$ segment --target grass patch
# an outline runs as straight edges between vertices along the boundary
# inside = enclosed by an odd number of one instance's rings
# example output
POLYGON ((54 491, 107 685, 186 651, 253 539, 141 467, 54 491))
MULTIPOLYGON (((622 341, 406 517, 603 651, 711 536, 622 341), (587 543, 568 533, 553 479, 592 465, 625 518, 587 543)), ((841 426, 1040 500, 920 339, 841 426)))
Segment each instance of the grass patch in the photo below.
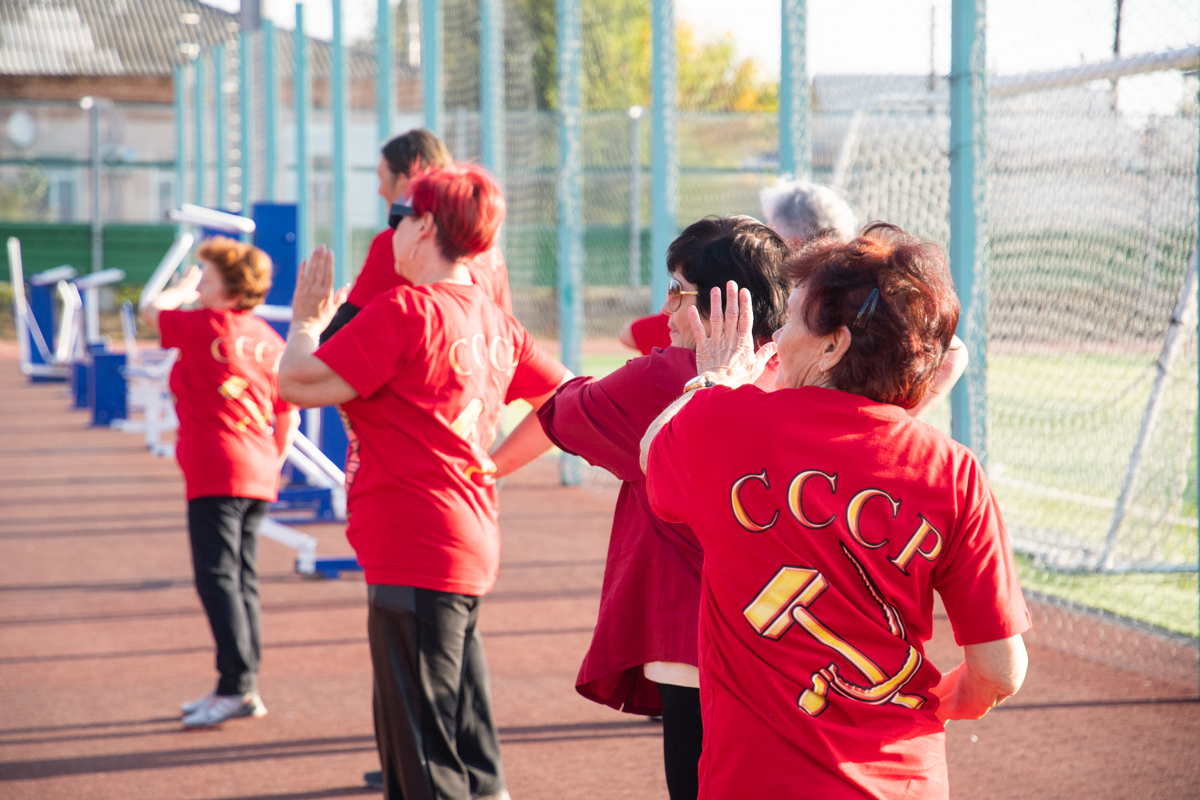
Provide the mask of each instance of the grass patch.
POLYGON ((1066 599, 1085 606, 1110 612, 1193 637, 1200 636, 1200 582, 1196 573, 1172 574, 1129 574, 1113 575, 1051 572, 1034 568, 1032 557, 1017 553, 1016 560, 1022 588, 1066 599))

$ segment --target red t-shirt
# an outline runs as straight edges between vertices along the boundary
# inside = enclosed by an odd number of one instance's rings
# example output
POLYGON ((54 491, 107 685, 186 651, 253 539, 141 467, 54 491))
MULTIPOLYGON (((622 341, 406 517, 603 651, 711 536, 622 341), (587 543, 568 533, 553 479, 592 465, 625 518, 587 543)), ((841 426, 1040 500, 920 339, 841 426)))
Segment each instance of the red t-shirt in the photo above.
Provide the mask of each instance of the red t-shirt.
POLYGON ((707 798, 794 797, 800 780, 806 796, 826 798, 948 798, 944 727, 935 717, 940 670, 924 658, 924 645, 932 635, 933 590, 941 594, 959 645, 1004 639, 1030 627, 1001 513, 978 463, 967 449, 895 406, 876 403, 858 395, 812 387, 768 393, 745 387, 703 389, 657 436, 650 450, 647 487, 652 508, 665 518, 690 524, 705 551, 700 619, 701 695, 704 729, 700 795, 707 798))
POLYGON ((671 346, 670 331, 668 325, 669 316, 661 313, 640 318, 634 321, 630 327, 631 335, 638 350, 644 355, 648 355, 655 348, 666 348, 671 346))
POLYGON ((512 316, 503 311, 476 286, 445 283, 403 287, 380 294, 315 354, 353 387, 360 397, 341 405, 359 439, 361 464, 348 493, 348 535, 369 584, 402 585, 479 596, 492 589, 500 561, 496 484, 482 472, 490 463, 487 454, 497 432, 504 403, 545 394, 558 385, 566 371, 512 316))
POLYGON ((180 349, 169 380, 179 422, 175 454, 185 478, 187 499, 211 496, 231 496, 276 501, 279 481, 279 454, 273 432, 275 418, 295 408, 278 397, 277 367, 284 348, 284 342, 266 322, 247 311, 204 309, 193 311, 160 311, 159 324, 162 346, 180 349))
MULTIPOLYGON (((550 439, 563 450, 582 456, 590 463, 604 468, 623 481, 615 508, 598 617, 591 643, 576 681, 576 690, 586 698, 633 714, 661 715, 661 701, 657 687, 643 676, 643 664, 658 661, 699 665, 697 635, 703 553, 693 533, 686 525, 667 523, 653 514, 647 501, 645 479, 639 464, 640 440, 652 421, 679 396, 685 383, 696 375, 695 352, 685 348, 667 347, 633 360, 604 378, 581 377, 564 384, 539 411, 539 420, 550 439)), ((777 363, 773 358, 758 385, 773 387, 777 363)))
MULTIPOLYGON (((393 230, 389 228, 378 233, 372 241, 362 268, 346 301, 362 310, 378 293, 402 286, 412 285, 407 279, 396 273, 392 244, 393 230)), ((511 296, 506 263, 497 245, 487 251, 469 260, 467 266, 475 282, 483 289, 484 293, 508 313, 512 312, 511 296)))

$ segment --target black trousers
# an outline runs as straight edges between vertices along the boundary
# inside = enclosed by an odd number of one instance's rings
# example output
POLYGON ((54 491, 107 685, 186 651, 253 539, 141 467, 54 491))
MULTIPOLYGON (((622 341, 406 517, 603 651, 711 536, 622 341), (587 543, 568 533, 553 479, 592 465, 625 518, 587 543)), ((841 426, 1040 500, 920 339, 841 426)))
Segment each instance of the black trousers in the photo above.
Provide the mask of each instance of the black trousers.
POLYGON ((201 497, 188 502, 188 521, 196 588, 207 615, 216 645, 216 666, 219 676, 216 692, 223 695, 244 694, 256 690, 256 679, 261 659, 261 618, 256 567, 257 530, 270 505, 265 500, 237 497, 201 497))
POLYGON ((374 674, 374 718, 386 800, 468 800, 500 794, 504 788, 498 736, 491 707, 489 682, 481 637, 476 626, 482 598, 404 586, 368 585, 368 631, 374 674))
POLYGON ((670 800, 696 800, 698 793, 698 766, 702 750, 703 732, 699 689, 659 683, 658 686, 662 702, 664 764, 670 800))

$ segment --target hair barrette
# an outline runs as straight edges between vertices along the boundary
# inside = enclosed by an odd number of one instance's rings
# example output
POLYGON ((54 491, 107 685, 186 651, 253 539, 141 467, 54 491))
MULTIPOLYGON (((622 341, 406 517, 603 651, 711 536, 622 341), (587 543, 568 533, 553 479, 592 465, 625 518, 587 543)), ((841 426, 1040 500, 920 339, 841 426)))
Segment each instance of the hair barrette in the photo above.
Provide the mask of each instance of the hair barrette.
POLYGON ((861 334, 865 333, 869 325, 877 306, 880 295, 879 289, 875 288, 871 292, 861 308, 851 328, 852 333, 861 334))

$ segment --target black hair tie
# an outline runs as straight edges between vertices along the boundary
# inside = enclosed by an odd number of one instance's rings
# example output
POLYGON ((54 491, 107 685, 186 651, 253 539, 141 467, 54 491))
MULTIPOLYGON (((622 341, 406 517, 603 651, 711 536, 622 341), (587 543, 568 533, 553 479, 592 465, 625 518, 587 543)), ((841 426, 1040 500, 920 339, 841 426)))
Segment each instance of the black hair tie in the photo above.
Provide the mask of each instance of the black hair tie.
POLYGON ((874 288, 862 306, 851 328, 852 333, 857 334, 864 334, 868 327, 878 304, 880 293, 878 288, 874 288))

